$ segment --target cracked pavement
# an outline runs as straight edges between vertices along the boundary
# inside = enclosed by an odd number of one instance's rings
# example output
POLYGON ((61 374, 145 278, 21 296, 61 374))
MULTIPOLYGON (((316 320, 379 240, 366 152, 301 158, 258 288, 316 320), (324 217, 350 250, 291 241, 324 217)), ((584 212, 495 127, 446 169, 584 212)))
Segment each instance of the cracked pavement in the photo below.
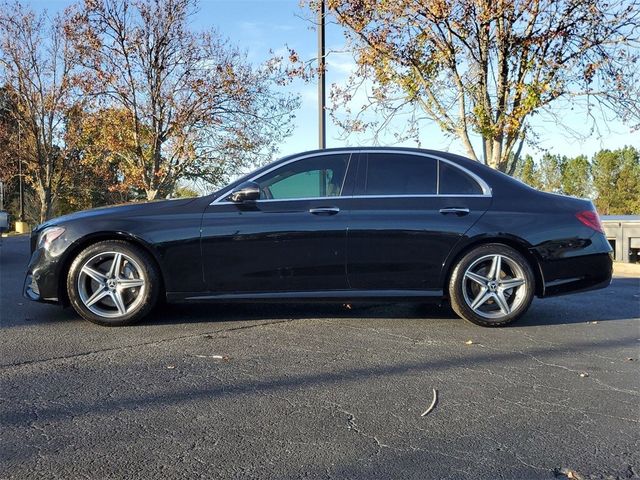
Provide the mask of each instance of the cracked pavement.
POLYGON ((560 471, 572 471, 584 479, 640 478, 640 279, 616 278, 608 289, 546 300, 536 299, 529 313, 511 328, 484 329, 458 319, 447 309, 426 305, 354 305, 350 311, 338 305, 173 305, 160 307, 144 325, 106 329, 81 320, 69 309, 31 303, 19 296, 29 249, 26 237, 0 239, 0 479, 51 478, 265 478, 540 479, 569 478, 560 471), (438 404, 426 417, 419 416, 431 404, 433 388, 438 390, 438 404))

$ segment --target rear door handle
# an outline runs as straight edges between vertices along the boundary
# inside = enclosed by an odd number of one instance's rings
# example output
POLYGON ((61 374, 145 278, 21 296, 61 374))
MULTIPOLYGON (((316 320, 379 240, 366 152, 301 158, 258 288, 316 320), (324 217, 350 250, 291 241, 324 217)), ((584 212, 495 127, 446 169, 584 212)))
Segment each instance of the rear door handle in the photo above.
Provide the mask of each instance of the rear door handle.
POLYGON ((470 212, 469 208, 461 207, 449 207, 447 208, 443 208, 438 211, 442 214, 455 214, 459 216, 461 216, 469 214, 470 212))
POLYGON ((339 213, 340 209, 337 207, 321 207, 317 208, 310 208, 309 213, 316 215, 334 215, 338 213, 339 213))

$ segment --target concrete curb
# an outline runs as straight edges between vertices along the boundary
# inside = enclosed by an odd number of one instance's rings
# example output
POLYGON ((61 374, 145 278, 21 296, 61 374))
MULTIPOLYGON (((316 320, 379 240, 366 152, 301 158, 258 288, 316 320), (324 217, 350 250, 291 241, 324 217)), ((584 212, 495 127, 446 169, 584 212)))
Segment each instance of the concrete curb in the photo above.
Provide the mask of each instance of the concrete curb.
POLYGON ((640 264, 635 264, 618 262, 614 262, 613 267, 613 272, 614 276, 636 277, 640 279, 640 264))
POLYGON ((3 232, 0 236, 3 238, 16 237, 27 236, 30 234, 28 233, 18 233, 14 231, 9 231, 11 232, 3 232))

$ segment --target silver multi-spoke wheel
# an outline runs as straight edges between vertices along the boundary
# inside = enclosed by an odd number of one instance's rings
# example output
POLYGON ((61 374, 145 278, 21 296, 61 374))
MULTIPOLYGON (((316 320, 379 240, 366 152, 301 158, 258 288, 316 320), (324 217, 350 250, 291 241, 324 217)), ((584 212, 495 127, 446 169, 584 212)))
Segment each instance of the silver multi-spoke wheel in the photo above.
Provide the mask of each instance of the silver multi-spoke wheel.
POLYGON ((526 278, 523 269, 517 262, 505 255, 499 254, 493 254, 480 257, 470 264, 464 272, 462 290, 465 302, 476 314, 486 318, 493 319, 502 318, 520 307, 526 299, 526 278))
POLYGON ((93 256, 86 261, 80 268, 77 280, 77 290, 82 304, 91 312, 99 317, 112 319, 123 317, 137 309, 146 297, 147 282, 144 271, 136 260, 129 255, 116 251, 105 251, 93 256))
POLYGON ((522 316, 529 309, 535 290, 535 277, 530 260, 514 248, 500 243, 489 243, 477 246, 466 253, 455 263, 449 282, 449 298, 453 310, 464 319, 481 326, 496 327, 508 325, 522 316))

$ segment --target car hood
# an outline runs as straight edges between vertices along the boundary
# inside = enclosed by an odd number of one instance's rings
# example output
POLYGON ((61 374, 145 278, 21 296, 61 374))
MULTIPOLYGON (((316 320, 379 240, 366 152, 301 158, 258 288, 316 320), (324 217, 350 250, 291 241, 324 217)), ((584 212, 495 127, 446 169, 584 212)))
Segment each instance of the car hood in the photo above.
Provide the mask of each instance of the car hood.
POLYGON ((117 217, 133 215, 143 210, 147 213, 165 208, 169 206, 173 208, 188 204, 197 199, 194 198, 178 199, 147 202, 131 203, 97 208, 76 212, 51 219, 37 226, 33 231, 34 233, 48 227, 62 224, 74 221, 83 220, 99 217, 105 217, 110 216, 117 217))

